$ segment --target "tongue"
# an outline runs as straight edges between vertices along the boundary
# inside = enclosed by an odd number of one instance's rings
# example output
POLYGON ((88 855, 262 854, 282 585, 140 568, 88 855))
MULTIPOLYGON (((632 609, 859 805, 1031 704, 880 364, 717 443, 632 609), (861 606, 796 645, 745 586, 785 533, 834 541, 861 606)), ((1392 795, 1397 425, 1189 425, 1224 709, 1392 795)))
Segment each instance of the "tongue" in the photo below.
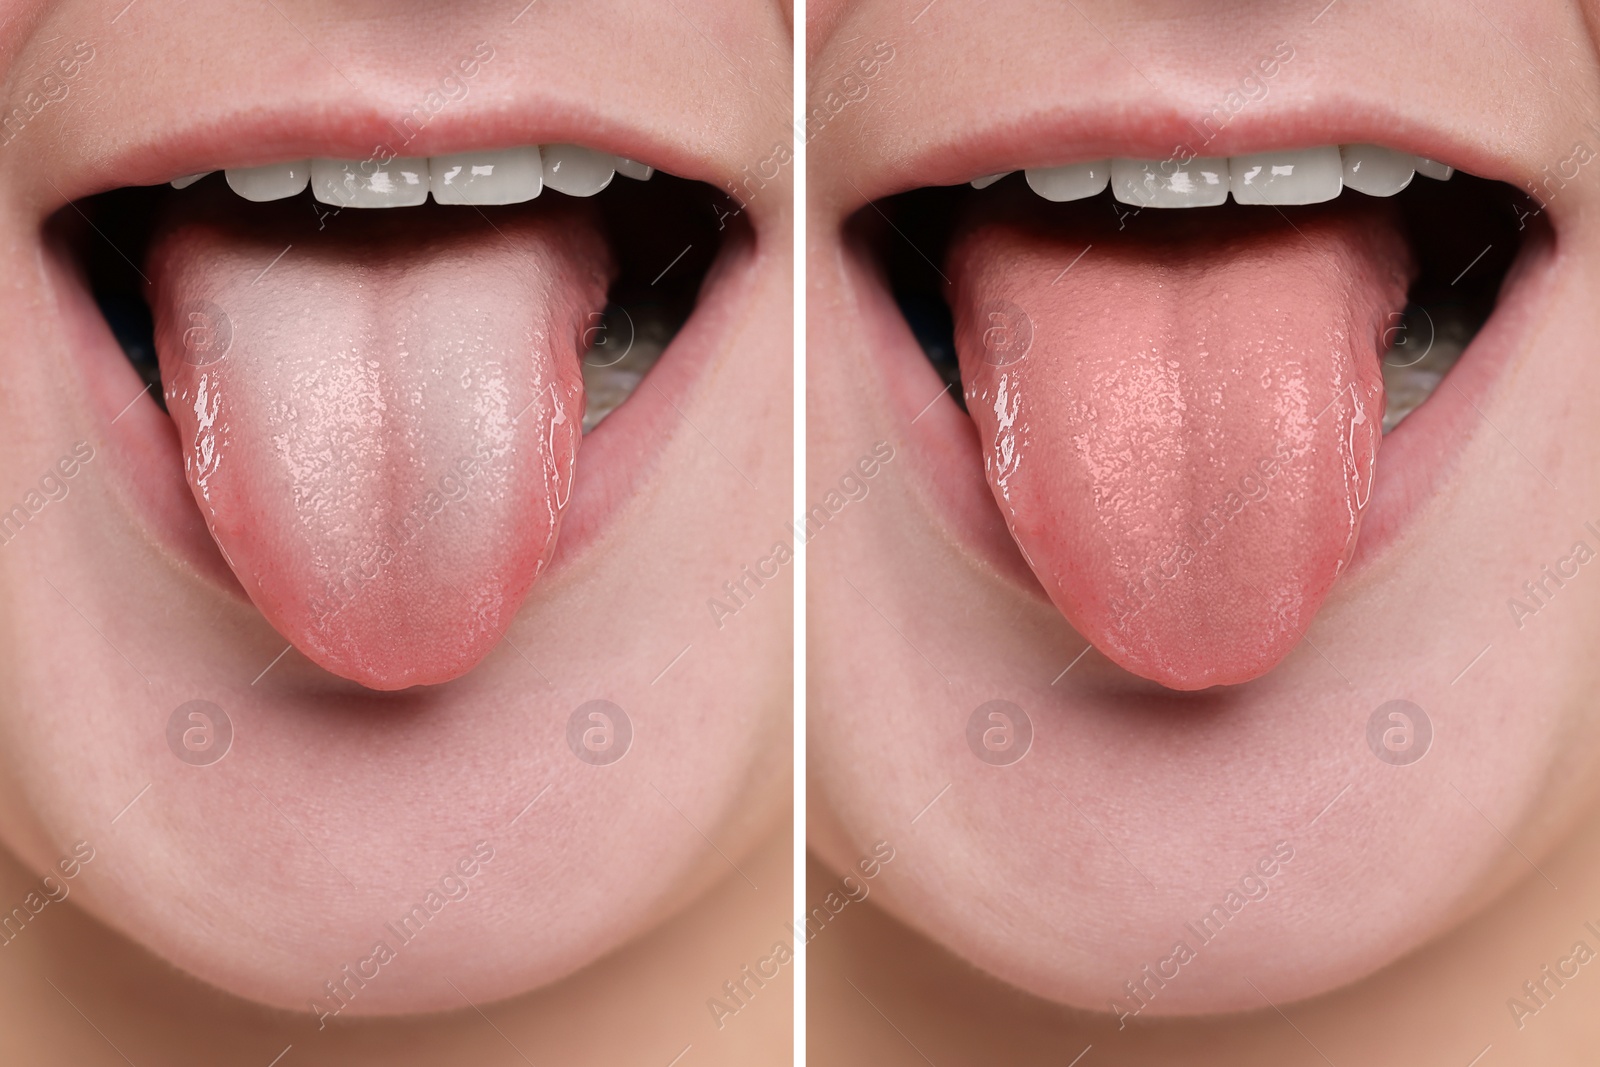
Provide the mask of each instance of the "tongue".
POLYGON ((986 477, 1017 543, 1059 611, 1106 656, 1133 673, 1179 690, 1242 682, 1266 673, 1298 643, 1353 551, 1374 475, 1384 401, 1378 346, 1389 316, 1403 307, 1411 266, 1410 252, 1385 204, 1354 204, 1282 214, 1232 206, 1192 212, 1145 212, 1122 232, 1074 212, 1042 228, 1036 199, 1025 224, 1015 204, 962 229, 951 253, 957 344, 969 408, 984 446, 986 477))
POLYGON ((169 410, 179 433, 188 483, 221 551, 259 611, 301 652, 328 670, 378 690, 441 682, 467 672, 498 642, 551 553, 570 490, 584 404, 577 345, 589 313, 603 305, 610 266, 606 247, 589 215, 566 205, 496 213, 493 221, 436 207, 340 214, 319 220, 299 202, 267 208, 232 200, 165 227, 150 256, 156 340, 169 410))

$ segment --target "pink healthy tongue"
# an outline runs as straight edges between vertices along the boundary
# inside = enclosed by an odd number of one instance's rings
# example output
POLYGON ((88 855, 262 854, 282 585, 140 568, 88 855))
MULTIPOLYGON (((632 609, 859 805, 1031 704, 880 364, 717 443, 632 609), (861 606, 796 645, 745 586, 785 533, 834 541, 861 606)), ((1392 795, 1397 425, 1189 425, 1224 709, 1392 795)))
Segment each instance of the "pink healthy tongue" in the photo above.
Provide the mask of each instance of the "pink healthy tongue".
POLYGON ((1380 442, 1384 394, 1377 346, 1389 315, 1403 307, 1411 266, 1410 251, 1385 206, 1342 203, 1331 209, 1293 209, 1293 226, 1276 211, 1232 207, 1144 213, 1123 232, 1082 221, 1045 227, 1006 215, 964 228, 951 252, 956 336, 968 405, 985 447, 986 476, 1017 543, 1057 607, 1102 653, 1132 672, 1179 690, 1242 682, 1266 673, 1296 645, 1353 552, 1380 442))
POLYGON ((584 403, 577 345, 589 313, 603 305, 610 267, 607 248, 588 214, 564 205, 495 212, 493 229, 475 213, 433 207, 343 212, 320 223, 304 204, 260 205, 234 200, 166 226, 150 256, 156 338, 168 407, 179 433, 187 479, 217 543, 249 596, 271 624, 310 659, 337 674, 378 690, 441 682, 467 672, 496 645, 551 553, 572 478, 584 403))

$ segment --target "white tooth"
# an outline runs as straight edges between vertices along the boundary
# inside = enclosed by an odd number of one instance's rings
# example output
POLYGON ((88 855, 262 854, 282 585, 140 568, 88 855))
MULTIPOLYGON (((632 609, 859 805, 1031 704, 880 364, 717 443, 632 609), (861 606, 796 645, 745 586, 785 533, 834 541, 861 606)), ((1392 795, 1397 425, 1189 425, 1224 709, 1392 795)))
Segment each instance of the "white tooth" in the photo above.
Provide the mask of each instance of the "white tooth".
POLYGON ((615 160, 614 166, 617 173, 629 178, 642 181, 649 179, 654 172, 654 168, 623 157, 617 156, 615 160))
POLYGON ((311 163, 311 185, 314 198, 320 202, 338 207, 373 208, 416 206, 425 202, 429 191, 428 161, 424 158, 395 158, 383 163, 370 158, 364 161, 315 159, 311 163))
POLYGON ((273 164, 250 168, 228 169, 225 173, 226 182, 236 194, 249 201, 266 202, 295 196, 307 188, 310 179, 311 167, 310 159, 287 163, 273 164))
POLYGON ((1344 185, 1369 195, 1386 197, 1397 194, 1409 185, 1414 175, 1416 156, 1371 144, 1348 144, 1340 146, 1344 185))
POLYGON ((1298 150, 1278 151, 1231 157, 1229 161, 1231 191, 1236 202, 1243 204, 1293 205, 1321 203, 1337 198, 1342 188, 1342 164, 1338 148, 1333 145, 1298 150))
POLYGON ((1415 168, 1418 173, 1437 180, 1448 180, 1454 172, 1453 168, 1424 157, 1417 156, 1415 160, 1415 168))
POLYGON ((204 172, 173 179, 169 184, 175 189, 184 189, 215 172, 204 172))
POLYGON ((1111 160, 1111 186, 1115 200, 1137 207, 1170 208, 1213 206, 1225 203, 1229 189, 1229 168, 1227 158, 1194 158, 1183 164, 1171 158, 1166 161, 1119 159, 1111 160))
POLYGON ((971 180, 970 185, 975 189, 984 189, 1005 177, 1012 172, 1003 172, 971 180))
POLYGON ((609 185, 614 174, 614 156, 571 144, 552 144, 542 146, 544 165, 544 182, 551 188, 568 195, 585 197, 597 194, 609 185))
POLYGON ((1110 160, 1098 160, 1059 167, 1029 169, 1024 173, 1027 184, 1036 194, 1050 201, 1063 202, 1095 196, 1107 187, 1110 179, 1110 160))
POLYGON ((541 155, 537 146, 523 146, 494 151, 472 152, 433 157, 428 160, 432 196, 439 204, 499 205, 521 203, 539 196, 543 184, 541 155))

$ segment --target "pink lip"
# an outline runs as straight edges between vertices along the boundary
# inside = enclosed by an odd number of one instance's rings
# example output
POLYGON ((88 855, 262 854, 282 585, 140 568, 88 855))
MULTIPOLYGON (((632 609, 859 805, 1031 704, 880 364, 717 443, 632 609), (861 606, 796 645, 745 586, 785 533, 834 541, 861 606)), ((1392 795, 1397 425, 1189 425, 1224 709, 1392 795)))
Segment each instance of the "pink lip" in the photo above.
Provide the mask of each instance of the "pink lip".
POLYGON ((642 129, 593 100, 554 96, 518 89, 515 97, 487 101, 475 96, 472 107, 445 108, 413 134, 395 123, 409 105, 361 107, 352 104, 331 109, 318 99, 316 106, 292 96, 246 105, 236 97, 201 102, 195 109, 164 117, 159 125, 142 126, 114 140, 64 145, 63 149, 80 153, 55 174, 20 175, 15 187, 24 207, 45 215, 68 201, 117 188, 161 184, 183 175, 307 158, 366 159, 382 148, 397 156, 416 157, 529 144, 575 143, 642 162, 672 174, 725 189, 734 187, 736 175, 719 171, 705 145, 687 137, 668 138, 663 131, 642 129))
MULTIPOLYGON (((1458 472, 1457 460, 1469 435, 1490 431, 1478 410, 1525 352, 1525 340, 1554 297, 1565 257, 1558 225, 1535 224, 1504 285, 1494 312, 1438 390, 1386 438, 1378 460, 1374 490, 1354 556, 1333 597, 1351 588, 1402 539, 1410 521, 1458 472)), ((1013 542, 985 481, 979 442, 971 419, 940 391, 942 384, 862 249, 855 247, 843 260, 846 282, 876 349, 886 354, 871 364, 899 422, 898 431, 907 442, 906 461, 932 516, 1007 582, 1044 602, 1049 599, 1013 542)), ((1149 157, 1151 140, 1114 142, 1104 138, 1081 150, 1032 153, 1036 162, 1117 155, 1149 157)), ((1303 137, 1308 144, 1342 140, 1417 145, 1375 135, 1371 128, 1346 124, 1303 137)), ((930 149, 941 176, 969 176, 984 165, 953 162, 930 149)), ((1459 159, 1445 149, 1412 150, 1432 158, 1459 159)), ((965 159, 997 158, 992 148, 965 152, 965 159)), ((894 189, 897 182, 885 177, 870 187, 894 189)), ((1250 149, 1219 148, 1219 155, 1250 149)), ((1545 216, 1559 224, 1553 207, 1545 216)), ((1242 134, 1229 140, 1249 145, 1242 134)))
MULTIPOLYGON (((1092 99, 1081 104, 1040 107, 1030 102, 1000 103, 998 112, 984 111, 981 127, 918 132, 915 140, 885 147, 884 156, 893 163, 867 173, 818 181, 820 198, 846 214, 868 201, 920 187, 962 184, 980 175, 1104 158, 1167 159, 1186 146, 1194 156, 1230 156, 1271 150, 1348 143, 1376 143, 1435 160, 1472 174, 1525 189, 1535 188, 1541 175, 1513 157, 1510 147, 1485 138, 1482 130, 1444 130, 1391 104, 1354 96, 1343 100, 1320 93, 1317 102, 1296 111, 1292 102, 1266 110, 1245 108, 1209 140, 1203 139, 1192 112, 1145 101, 1110 108, 1092 99)), ((1573 206, 1563 201, 1550 205, 1563 219, 1573 206)))

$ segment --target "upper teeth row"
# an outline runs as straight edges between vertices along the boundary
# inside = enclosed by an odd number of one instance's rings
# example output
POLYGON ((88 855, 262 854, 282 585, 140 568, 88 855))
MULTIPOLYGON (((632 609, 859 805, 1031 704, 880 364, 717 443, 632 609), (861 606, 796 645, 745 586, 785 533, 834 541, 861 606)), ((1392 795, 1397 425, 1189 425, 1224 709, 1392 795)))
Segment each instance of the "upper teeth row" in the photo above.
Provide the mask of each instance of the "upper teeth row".
MULTIPOLYGON (((1319 203, 1336 198, 1345 186, 1373 196, 1392 196, 1408 186, 1416 172, 1441 180, 1449 179, 1454 169, 1429 159, 1370 144, 1348 144, 1220 158, 1195 158, 1186 162, 1127 159, 1100 160, 1059 167, 1027 169, 1026 183, 1042 198, 1060 202, 1095 196, 1110 185, 1116 201, 1139 207, 1171 208, 1212 206, 1222 204, 1231 192, 1237 203, 1287 205, 1319 203)), ((981 190, 1011 172, 974 179, 970 185, 981 190)))
MULTIPOLYGON (((572 196, 591 196, 608 187, 615 172, 643 181, 650 177, 654 169, 621 157, 570 144, 549 144, 421 158, 392 158, 388 162, 322 159, 305 160, 224 171, 228 185, 244 199, 261 202, 296 196, 310 185, 315 200, 338 207, 396 207, 420 205, 431 194, 439 204, 498 205, 521 203, 537 197, 545 185, 572 196)), ((173 188, 184 189, 213 171, 172 180, 173 188)))

